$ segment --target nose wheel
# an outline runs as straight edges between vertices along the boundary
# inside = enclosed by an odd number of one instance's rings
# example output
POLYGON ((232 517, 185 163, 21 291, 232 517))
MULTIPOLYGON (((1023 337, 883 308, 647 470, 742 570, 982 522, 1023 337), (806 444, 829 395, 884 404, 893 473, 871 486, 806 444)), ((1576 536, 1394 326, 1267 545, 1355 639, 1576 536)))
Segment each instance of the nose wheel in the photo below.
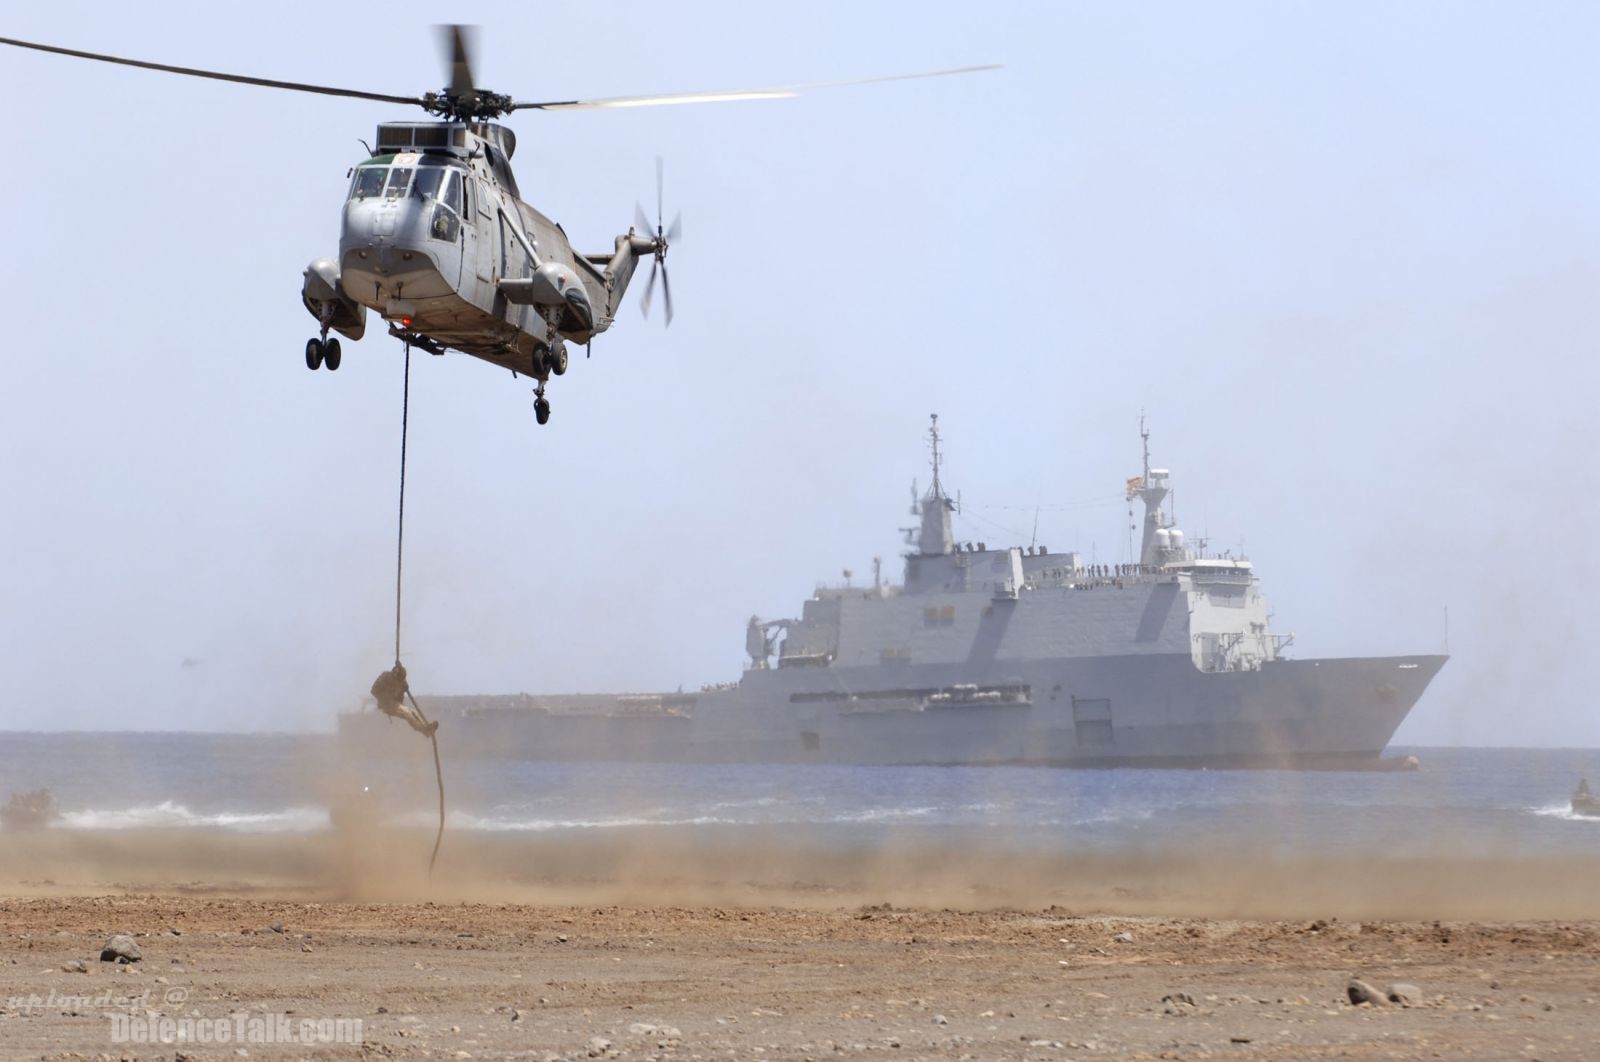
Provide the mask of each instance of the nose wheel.
POLYGON ((324 366, 330 371, 339 369, 342 354, 339 339, 320 339, 315 337, 307 341, 305 349, 305 361, 308 369, 315 370, 324 366))
POLYGON ((535 390, 535 400, 534 407, 537 423, 543 425, 548 422, 550 415, 550 404, 544 393, 544 385, 542 381, 535 390))

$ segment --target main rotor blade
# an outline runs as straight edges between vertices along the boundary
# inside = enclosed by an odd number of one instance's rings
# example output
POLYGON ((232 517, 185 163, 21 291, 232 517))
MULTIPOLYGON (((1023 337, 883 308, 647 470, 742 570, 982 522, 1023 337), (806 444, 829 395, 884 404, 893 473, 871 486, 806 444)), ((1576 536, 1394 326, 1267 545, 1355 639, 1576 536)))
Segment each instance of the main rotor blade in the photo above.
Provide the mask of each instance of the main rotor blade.
POLYGON ((0 37, 0 44, 43 52, 195 77, 295 91, 410 105, 424 105, 425 101, 420 97, 395 95, 246 76, 132 59, 0 37))
POLYGON ((445 52, 449 76, 449 89, 456 96, 465 96, 474 90, 474 80, 468 40, 473 28, 457 24, 436 26, 445 52))
POLYGON ((764 88, 618 97, 583 100, 514 103, 512 109, 565 110, 616 108, 791 98, 807 91, 894 81, 938 77, 1000 69, 998 63, 879 77, 797 84, 764 88))

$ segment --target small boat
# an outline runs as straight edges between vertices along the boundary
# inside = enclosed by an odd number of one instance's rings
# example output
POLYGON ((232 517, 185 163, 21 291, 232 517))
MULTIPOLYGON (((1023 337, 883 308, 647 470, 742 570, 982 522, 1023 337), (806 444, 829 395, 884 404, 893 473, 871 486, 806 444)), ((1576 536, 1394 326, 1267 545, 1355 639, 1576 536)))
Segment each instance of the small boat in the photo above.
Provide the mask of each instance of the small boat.
POLYGON ((9 830, 43 829, 49 826, 59 816, 54 800, 48 789, 40 789, 31 792, 13 793, 9 800, 0 810, 0 824, 9 830))
POLYGON ((1600 818, 1600 799, 1591 793, 1586 779, 1580 779, 1578 787, 1571 799, 1571 809, 1574 815, 1600 818))

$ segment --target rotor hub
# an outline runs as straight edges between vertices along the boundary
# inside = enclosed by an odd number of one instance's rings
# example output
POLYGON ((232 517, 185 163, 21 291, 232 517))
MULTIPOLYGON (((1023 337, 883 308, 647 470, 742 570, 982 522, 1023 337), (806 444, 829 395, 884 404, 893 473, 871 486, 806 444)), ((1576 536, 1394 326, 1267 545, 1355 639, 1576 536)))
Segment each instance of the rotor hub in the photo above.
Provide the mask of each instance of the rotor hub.
POLYGON ((429 112, 447 120, 456 121, 490 120, 504 116, 514 110, 514 100, 508 95, 475 89, 465 93, 459 93, 448 88, 437 92, 426 93, 421 99, 421 106, 429 112))

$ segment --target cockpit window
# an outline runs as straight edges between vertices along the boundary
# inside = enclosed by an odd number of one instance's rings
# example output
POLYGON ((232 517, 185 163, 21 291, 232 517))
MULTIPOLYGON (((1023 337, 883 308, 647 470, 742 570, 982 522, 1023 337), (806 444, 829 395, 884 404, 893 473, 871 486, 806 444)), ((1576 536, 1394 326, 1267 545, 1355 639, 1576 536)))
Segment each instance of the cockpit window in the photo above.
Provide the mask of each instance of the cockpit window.
POLYGON ((461 188, 461 183, 458 176, 454 171, 448 174, 448 181, 440 200, 453 210, 460 213, 462 209, 461 188))
POLYGON ((420 198, 436 198, 441 181, 446 171, 435 167, 418 169, 412 185, 413 193, 420 198))
POLYGON ((358 168, 351 190, 351 198, 359 199, 377 196, 381 193, 387 172, 386 168, 374 166, 365 166, 358 168))
POLYGON ((389 177, 384 193, 386 198, 395 199, 403 197, 407 192, 413 172, 411 168, 395 167, 389 171, 389 177))

